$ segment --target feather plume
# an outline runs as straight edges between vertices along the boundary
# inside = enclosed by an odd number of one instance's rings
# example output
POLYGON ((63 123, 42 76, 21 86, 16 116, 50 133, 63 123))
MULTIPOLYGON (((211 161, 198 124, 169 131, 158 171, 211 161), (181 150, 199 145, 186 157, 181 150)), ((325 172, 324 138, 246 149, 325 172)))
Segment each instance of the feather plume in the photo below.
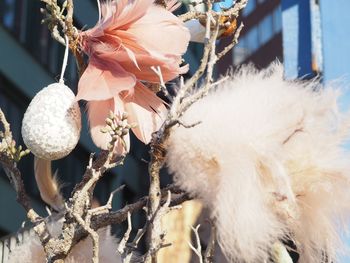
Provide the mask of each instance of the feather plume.
POLYGON ((344 225, 348 223, 350 208, 349 153, 345 151, 343 146, 350 134, 350 114, 340 113, 336 102, 340 92, 334 87, 323 87, 316 81, 303 82, 283 80, 283 66, 276 62, 265 70, 259 71, 251 67, 244 67, 205 98, 195 104, 184 114, 183 121, 190 124, 202 121, 199 125, 189 129, 181 126, 174 128, 169 140, 167 164, 177 184, 192 195, 200 197, 211 210, 217 224, 219 242, 228 259, 233 262, 262 262, 269 257, 273 243, 287 239, 291 239, 296 243, 301 262, 307 263, 320 262, 336 262, 337 257, 342 251, 341 235, 345 232, 344 225))
POLYGON ((135 93, 129 98, 125 104, 125 108, 128 113, 128 122, 138 124, 132 128, 133 132, 139 140, 147 144, 151 141, 151 136, 153 132, 159 129, 165 119, 165 115, 167 111, 163 101, 158 98, 153 92, 140 83, 135 86, 135 93))
POLYGON ((52 175, 51 164, 50 160, 41 159, 37 157, 34 158, 34 163, 35 177, 40 194, 44 202, 48 204, 56 210, 59 211, 64 207, 64 203, 63 198, 60 193, 59 186, 58 181, 57 183, 56 175, 52 175))

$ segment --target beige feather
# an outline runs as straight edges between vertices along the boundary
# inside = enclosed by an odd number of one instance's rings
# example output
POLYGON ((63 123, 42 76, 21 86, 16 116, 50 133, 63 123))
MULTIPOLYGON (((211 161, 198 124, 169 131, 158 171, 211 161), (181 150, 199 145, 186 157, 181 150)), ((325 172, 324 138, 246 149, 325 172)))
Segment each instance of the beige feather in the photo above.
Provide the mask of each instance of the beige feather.
POLYGON ((52 175, 51 161, 42 159, 35 157, 34 159, 34 163, 35 177, 40 194, 43 201, 58 211, 64 207, 64 201, 62 196, 59 190, 59 185, 55 175, 52 175))
POLYGON ((339 92, 335 87, 324 87, 316 81, 306 82, 283 80, 283 66, 277 63, 266 70, 259 71, 250 67, 245 67, 222 84, 205 98, 195 104, 185 113, 182 122, 189 124, 200 122, 200 124, 190 129, 179 126, 170 134, 167 162, 177 184, 193 195, 200 197, 209 208, 216 220, 219 243, 230 262, 263 262, 269 258, 273 244, 286 238, 291 238, 296 243, 301 263, 337 262, 338 257, 344 250, 343 236, 350 218, 350 155, 343 147, 350 135, 350 113, 340 113, 337 103, 339 92))

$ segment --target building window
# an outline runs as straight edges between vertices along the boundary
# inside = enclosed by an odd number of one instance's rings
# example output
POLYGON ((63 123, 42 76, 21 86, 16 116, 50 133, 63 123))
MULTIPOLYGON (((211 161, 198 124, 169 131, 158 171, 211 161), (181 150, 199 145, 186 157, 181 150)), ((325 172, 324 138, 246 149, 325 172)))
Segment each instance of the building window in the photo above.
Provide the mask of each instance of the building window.
POLYGON ((257 0, 248 0, 248 2, 246 6, 243 10, 243 12, 242 10, 244 16, 247 16, 254 11, 256 6, 256 2, 255 1, 257 0))
POLYGON ((273 24, 274 32, 275 34, 280 32, 281 30, 282 32, 282 17, 281 8, 279 5, 273 12, 273 24))
MULTIPOLYGON (((239 38, 239 42, 233 50, 233 64, 236 65, 240 64, 246 60, 250 56, 255 52, 262 46, 269 42, 273 37, 281 32, 282 28, 282 24, 281 7, 279 6, 269 13, 259 22, 254 26, 247 32, 239 38)), ((250 1, 255 9, 255 2, 249 0, 248 4, 250 1)), ((260 3, 264 2, 264 0, 256 0, 260 3)))
POLYGON ((236 65, 240 64, 249 56, 249 52, 247 48, 246 47, 245 38, 241 38, 238 43, 235 47, 233 51, 233 61, 234 65, 236 65))
POLYGON ((11 31, 14 36, 22 41, 24 32, 22 23, 25 23, 26 16, 27 10, 26 11, 27 0, 3 0, 1 1, 0 2, 0 23, 2 23, 4 27, 11 31))
POLYGON ((234 48, 233 53, 233 59, 234 65, 237 65, 241 63, 259 48, 259 38, 258 29, 259 28, 255 27, 250 30, 243 36, 239 39, 238 45, 234 48))
POLYGON ((10 28, 8 29, 13 29, 15 25, 15 11, 16 1, 14 0, 4 0, 4 2, 2 8, 2 21, 5 27, 10 28))
POLYGON ((249 51, 249 53, 252 53, 258 49, 259 45, 259 37, 258 28, 256 27, 254 27, 248 31, 245 37, 246 39, 246 46, 249 51))
POLYGON ((265 16, 264 18, 259 24, 258 26, 259 30, 259 39, 260 45, 264 45, 266 43, 272 38, 274 34, 273 25, 273 18, 272 14, 265 16))
MULTIPOLYGON (((46 25, 41 25, 41 21, 43 17, 39 10, 42 5, 39 1, 17 0, 0 0, 0 24, 10 31, 13 37, 15 37, 21 45, 25 47, 36 59, 43 66, 55 77, 59 74, 62 62, 64 51, 64 47, 51 37, 51 35, 46 25)), ((77 76, 72 73, 70 76, 69 80, 74 86, 77 82, 77 76)), ((71 59, 72 66, 75 66, 75 62, 71 59)))

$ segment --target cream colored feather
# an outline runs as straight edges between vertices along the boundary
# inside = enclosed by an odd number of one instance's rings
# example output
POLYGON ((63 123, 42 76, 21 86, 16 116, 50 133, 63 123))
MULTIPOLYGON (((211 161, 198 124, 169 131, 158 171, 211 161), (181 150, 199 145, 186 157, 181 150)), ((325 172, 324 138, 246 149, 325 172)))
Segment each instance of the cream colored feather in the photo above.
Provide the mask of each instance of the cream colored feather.
POLYGON ((250 67, 243 68, 205 98, 192 106, 184 115, 183 122, 188 124, 202 122, 193 128, 176 127, 170 136, 167 163, 176 183, 191 194, 202 198, 210 208, 217 224, 219 242, 226 255, 231 261, 246 262, 262 262, 268 258, 274 242, 288 238, 295 241, 301 258, 299 262, 309 263, 318 262, 336 262, 337 256, 343 251, 340 237, 344 232, 350 210, 350 184, 349 180, 350 168, 349 154, 343 150, 343 146, 349 134, 350 114, 340 114, 336 101, 339 95, 338 90, 331 87, 323 87, 317 82, 287 81, 283 79, 283 66, 276 62, 266 70, 258 71, 250 67))
POLYGON ((34 160, 34 165, 35 177, 40 194, 43 201, 58 211, 64 208, 64 201, 61 195, 59 190, 59 186, 57 181, 56 176, 52 175, 51 162, 50 160, 46 160, 35 157, 34 160))

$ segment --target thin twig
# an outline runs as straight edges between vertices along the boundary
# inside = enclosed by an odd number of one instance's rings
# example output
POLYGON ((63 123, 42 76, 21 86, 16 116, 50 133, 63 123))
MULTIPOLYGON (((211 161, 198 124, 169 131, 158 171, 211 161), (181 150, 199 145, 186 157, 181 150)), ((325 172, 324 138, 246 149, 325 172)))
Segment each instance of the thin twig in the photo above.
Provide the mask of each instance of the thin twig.
MULTIPOLYGON (((91 221, 92 228, 96 230, 97 229, 105 227, 112 224, 119 224, 127 220, 127 213, 130 212, 131 214, 136 211, 143 209, 147 204, 149 200, 149 196, 141 197, 137 202, 125 206, 121 209, 117 211, 112 211, 105 213, 94 215, 92 216, 91 221)), ((179 191, 178 187, 174 185, 171 185, 161 190, 161 198, 160 205, 163 205, 168 199, 168 190, 173 194, 171 196, 170 207, 178 205, 188 200, 192 199, 188 194, 182 191, 179 191)))
POLYGON ((84 61, 84 56, 80 48, 78 29, 74 27, 73 20, 74 9, 74 5, 73 0, 66 0, 61 8, 58 4, 56 0, 40 0, 46 4, 46 9, 40 9, 45 16, 42 23, 47 23, 48 27, 51 32, 51 36, 60 43, 65 46, 66 42, 59 29, 60 28, 63 34, 68 37, 70 45, 70 49, 76 60, 78 68, 79 73, 80 77, 84 71, 86 67, 86 63, 84 61), (66 11, 65 16, 62 12, 66 11))
POLYGON ((191 228, 192 230, 195 235, 196 243, 196 247, 193 246, 191 242, 188 241, 188 244, 192 250, 197 256, 199 260, 200 263, 203 263, 202 249, 201 246, 200 239, 199 235, 198 230, 200 226, 200 224, 198 224, 195 229, 192 225, 191 228))
POLYGON ((120 254, 123 254, 125 251, 126 246, 128 239, 129 241, 130 234, 132 230, 131 215, 131 214, 129 211, 127 214, 127 219, 128 227, 126 232, 125 233, 118 246, 118 250, 120 254))
POLYGON ((0 163, 3 167, 6 174, 17 195, 17 202, 22 205, 25 210, 27 214, 27 218, 34 224, 34 230, 43 244, 46 244, 48 239, 52 237, 47 229, 46 221, 42 219, 39 215, 33 208, 30 203, 29 197, 25 189, 20 170, 17 167, 16 161, 19 161, 20 158, 25 155, 27 151, 22 151, 22 147, 17 148, 11 132, 10 125, 5 116, 2 110, 0 108, 0 123, 2 123, 4 130, 0 135, 1 142, 0 147, 0 163))
POLYGON ((159 79, 160 83, 160 88, 163 93, 169 101, 172 101, 172 96, 170 95, 164 82, 163 76, 161 70, 161 69, 158 65, 157 67, 153 66, 150 68, 155 72, 159 79))
POLYGON ((187 124, 180 120, 178 120, 178 124, 184 127, 185 128, 192 128, 202 123, 200 122, 202 121, 198 121, 196 122, 191 124, 187 124))
POLYGON ((94 263, 98 263, 99 261, 99 236, 97 232, 90 227, 90 224, 85 221, 84 220, 79 214, 74 212, 69 208, 67 207, 68 212, 71 213, 71 214, 79 224, 83 227, 85 231, 87 231, 92 239, 93 246, 92 253, 93 251, 92 262, 94 263))
MULTIPOLYGON (((216 62, 216 44, 214 40, 211 44, 209 56, 209 59, 207 67, 206 81, 206 85, 210 85, 212 82, 213 78, 213 74, 214 66, 216 62)), ((219 28, 219 23, 217 23, 217 27, 216 25, 213 35, 215 36, 215 40, 218 36, 219 28)), ((218 19, 219 21, 220 17, 220 15, 218 19)))
POLYGON ((225 55, 236 45, 237 45, 240 34, 242 29, 243 29, 244 25, 243 23, 240 23, 240 25, 236 30, 232 40, 230 44, 224 48, 221 52, 217 54, 216 61, 216 62, 218 61, 225 55))
MULTIPOLYGON (((218 32, 218 23, 214 31, 211 35, 204 48, 203 55, 200 66, 194 74, 184 85, 180 87, 179 91, 176 97, 174 98, 172 106, 170 110, 170 115, 168 118, 168 124, 169 128, 177 123, 174 119, 179 119, 182 115, 187 109, 191 105, 184 106, 188 104, 193 104, 187 100, 192 96, 188 96, 188 93, 194 86, 202 76, 207 68, 209 59, 210 57, 211 49, 215 44, 218 32), (182 102, 185 100, 186 102, 182 102)), ((206 29, 210 31, 210 27, 206 29)))
MULTIPOLYGON (((222 16, 234 17, 236 18, 238 17, 241 10, 245 8, 245 7, 248 2, 248 0, 239 0, 241 1, 236 1, 236 2, 232 7, 225 10, 223 12, 217 13, 213 11, 211 12, 213 17, 216 19, 216 18, 219 14, 222 16)), ((196 11, 190 11, 186 13, 179 16, 180 19, 184 22, 188 21, 192 19, 202 20, 206 19, 206 15, 204 12, 196 11)))
POLYGON ((210 223, 211 228, 209 241, 204 255, 204 263, 213 263, 214 261, 214 256, 216 241, 216 229, 215 224, 211 221, 209 221, 210 223))
POLYGON ((146 223, 142 229, 138 229, 137 233, 134 239, 131 243, 127 244, 122 254, 123 259, 123 263, 131 263, 131 261, 135 254, 135 252, 140 241, 142 237, 143 237, 147 230, 148 224, 148 222, 146 222, 146 223))
MULTIPOLYGON (((206 85, 205 85, 195 93, 184 98, 183 101, 180 106, 179 106, 177 111, 179 116, 182 116, 184 112, 186 112, 189 107, 194 103, 207 95, 209 91, 213 86, 211 84, 212 77, 213 71, 213 67, 208 65, 210 64, 214 65, 215 64, 216 56, 212 54, 212 50, 213 48, 215 52, 215 41, 218 35, 218 25, 217 25, 208 44, 207 53, 206 63, 203 70, 203 72, 206 67, 210 68, 207 73, 210 76, 207 76, 207 81, 206 85)), ((190 86, 192 84, 190 83, 189 83, 190 86)), ((188 83, 184 84, 188 85, 188 83)))

